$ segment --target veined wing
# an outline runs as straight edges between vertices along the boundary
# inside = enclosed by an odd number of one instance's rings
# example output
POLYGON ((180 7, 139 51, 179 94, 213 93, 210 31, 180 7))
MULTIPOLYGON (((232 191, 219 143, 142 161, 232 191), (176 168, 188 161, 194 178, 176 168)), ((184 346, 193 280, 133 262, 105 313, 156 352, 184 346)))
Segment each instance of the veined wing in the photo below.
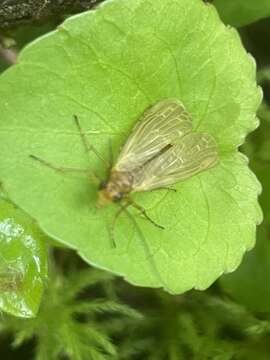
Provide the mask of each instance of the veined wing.
POLYGON ((167 146, 179 141, 179 139, 188 133, 192 130, 192 122, 191 118, 180 101, 176 99, 165 99, 157 103, 145 112, 137 124, 132 131, 127 141, 123 147, 118 158, 114 168, 118 171, 131 171, 144 165, 148 160, 153 158, 167 146))
POLYGON ((173 146, 163 153, 147 163, 142 168, 138 169, 133 172, 134 180, 133 187, 133 191, 146 191, 167 186, 188 178, 212 167, 218 162, 218 155, 217 146, 213 137, 205 133, 197 133, 194 132, 190 133, 180 140, 180 142, 173 146))

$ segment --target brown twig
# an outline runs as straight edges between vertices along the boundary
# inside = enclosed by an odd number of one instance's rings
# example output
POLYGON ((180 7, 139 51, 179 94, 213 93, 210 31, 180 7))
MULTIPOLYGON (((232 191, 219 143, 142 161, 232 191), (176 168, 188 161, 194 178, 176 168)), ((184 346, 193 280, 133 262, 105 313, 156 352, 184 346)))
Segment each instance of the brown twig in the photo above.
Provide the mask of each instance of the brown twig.
POLYGON ((16 27, 21 24, 31 24, 44 21, 52 17, 61 17, 94 8, 95 6, 104 1, 105 0, 0 0, 0 30, 7 30, 16 27))

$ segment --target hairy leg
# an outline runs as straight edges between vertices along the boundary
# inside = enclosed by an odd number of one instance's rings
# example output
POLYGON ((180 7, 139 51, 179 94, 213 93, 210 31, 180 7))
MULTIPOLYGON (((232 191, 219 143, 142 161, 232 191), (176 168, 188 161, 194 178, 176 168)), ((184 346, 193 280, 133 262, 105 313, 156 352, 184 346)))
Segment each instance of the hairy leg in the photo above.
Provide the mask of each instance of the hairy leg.
MULTIPOLYGON (((82 169, 74 168, 59 166, 53 164, 35 155, 30 154, 29 157, 52 169, 60 173, 73 173, 84 174, 89 178, 96 184, 100 184, 101 180, 97 174, 89 169, 82 169)), ((108 164, 92 145, 89 144, 87 139, 80 125, 79 118, 75 115, 74 114, 74 119, 75 123, 80 135, 83 145, 88 156, 88 160, 90 163, 89 152, 89 151, 93 151, 96 155, 100 159, 106 164, 106 167, 108 167, 108 164)))
POLYGON ((58 166, 51 163, 35 155, 31 154, 30 153, 29 157, 34 160, 37 161, 43 165, 52 169, 57 172, 64 174, 80 174, 86 176, 95 184, 100 184, 100 178, 92 171, 88 169, 81 169, 68 167, 58 166))
POLYGON ((114 235, 114 231, 116 223, 121 214, 125 211, 130 204, 131 203, 127 202, 123 204, 119 203, 117 204, 120 206, 116 213, 115 214, 112 223, 111 230, 110 234, 113 246, 115 249, 116 245, 114 235))
POLYGON ((29 157, 39 162, 45 166, 46 166, 58 172, 65 173, 82 173, 88 175, 88 173, 89 173, 87 169, 82 169, 66 167, 58 166, 54 165, 51 163, 35 155, 30 154, 29 157))
POLYGON ((144 208, 140 205, 136 203, 133 199, 129 198, 127 199, 129 204, 130 205, 140 211, 138 212, 141 214, 150 222, 155 226, 161 229, 163 229, 165 228, 161 225, 157 223, 152 219, 149 216, 144 208))
POLYGON ((173 192, 177 192, 178 191, 174 188, 170 187, 162 187, 158 188, 151 191, 160 190, 165 190, 173 192))

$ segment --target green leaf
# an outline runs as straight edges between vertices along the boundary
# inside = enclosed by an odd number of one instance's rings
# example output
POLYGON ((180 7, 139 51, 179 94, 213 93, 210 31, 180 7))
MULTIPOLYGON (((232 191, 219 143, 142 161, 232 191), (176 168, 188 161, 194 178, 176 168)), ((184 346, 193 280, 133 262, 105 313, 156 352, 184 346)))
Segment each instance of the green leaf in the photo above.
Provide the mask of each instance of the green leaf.
POLYGON ((244 26, 263 18, 270 16, 270 4, 269 0, 214 0, 213 4, 215 5, 223 21, 228 24, 238 27, 244 26))
POLYGON ((270 287, 269 283, 270 269, 270 255, 269 232, 266 226, 260 226, 259 229, 257 243, 255 249, 246 255, 243 262, 236 272, 221 277, 220 282, 224 290, 228 292, 233 298, 248 307, 250 310, 258 312, 270 312, 270 287))
POLYGON ((47 256, 45 244, 46 238, 40 231, 31 219, 20 210, 9 203, 0 198, 0 309, 13 315, 23 317, 34 317, 38 310, 43 290, 43 283, 47 275, 47 256))
POLYGON ((246 134, 258 126, 255 112, 261 100, 261 92, 255 82, 255 67, 253 59, 246 54, 236 31, 226 28, 220 21, 214 7, 205 5, 199 0, 183 0, 175 2, 160 0, 136 0, 132 1, 112 0, 92 12, 87 12, 69 19, 54 32, 36 41, 22 52, 18 64, 4 73, 0 80, 1 113, 0 136, 0 176, 11 199, 35 218, 46 233, 73 248, 89 263, 123 276, 131 283, 144 286, 161 287, 172 293, 180 293, 192 288, 205 289, 224 272, 233 271, 238 265, 245 251, 254 246, 256 223, 261 222, 261 213, 256 199, 261 187, 248 168, 246 159, 237 152, 237 147, 243 142, 246 134), (219 147, 220 160, 217 166, 175 186, 177 193, 162 190, 135 194, 134 199, 146 209, 150 217, 166 228, 159 230, 131 209, 119 218, 115 227, 115 249, 109 234, 113 219, 119 207, 113 204, 103 209, 96 209, 97 188, 86 178, 75 175, 62 174, 31 159, 28 155, 33 154, 59 166, 82 168, 89 167, 101 176, 106 174, 103 163, 91 153, 89 163, 73 119, 73 114, 78 114, 84 133, 104 158, 108 158, 108 142, 112 142, 115 157, 142 112, 150 105, 163 98, 174 97, 181 99, 193 118, 195 131, 206 132, 215 137, 219 147))

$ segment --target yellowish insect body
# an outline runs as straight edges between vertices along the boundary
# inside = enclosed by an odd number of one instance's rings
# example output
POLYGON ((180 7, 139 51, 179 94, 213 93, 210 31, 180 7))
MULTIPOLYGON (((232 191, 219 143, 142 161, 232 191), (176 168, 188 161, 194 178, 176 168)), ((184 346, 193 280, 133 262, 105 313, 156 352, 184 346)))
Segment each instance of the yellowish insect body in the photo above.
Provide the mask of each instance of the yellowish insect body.
POLYGON ((107 205, 111 202, 116 202, 121 200, 125 195, 129 194, 132 190, 133 181, 133 177, 131 173, 125 172, 119 172, 112 169, 110 175, 109 180, 101 184, 100 189, 98 193, 97 207, 99 208, 107 205))
MULTIPOLYGON (((156 189, 166 188, 171 185, 189 178, 216 165, 218 161, 218 148, 215 140, 210 134, 193 131, 192 118, 180 101, 172 98, 159 101, 144 112, 141 118, 136 124, 126 142, 122 148, 115 164, 111 169, 107 180, 101 183, 98 192, 97 207, 103 207, 113 202, 118 203, 120 207, 114 218, 113 225, 121 213, 130 205, 136 208, 148 220, 159 228, 164 228, 152 220, 147 214, 144 208, 137 204, 129 197, 129 193, 149 191, 156 189)), ((58 167, 34 155, 29 155, 34 159, 47 166, 57 171, 64 172, 83 172, 90 175, 95 183, 100 181, 99 177, 92 171, 69 168, 58 167)), ((104 159, 89 142, 80 125, 78 118, 74 116, 75 122, 81 136, 83 144, 87 153, 91 150, 102 160, 106 163, 104 159)))
POLYGON ((137 123, 123 147, 114 166, 110 172, 108 180, 102 184, 98 196, 97 206, 100 207, 104 206, 111 202, 117 202, 127 197, 129 193, 147 191, 166 187, 188 178, 212 167, 217 163, 218 159, 217 145, 213 137, 206 133, 193 132, 193 126, 191 117, 187 112, 181 102, 176 99, 165 99, 146 110, 139 122, 137 123))

